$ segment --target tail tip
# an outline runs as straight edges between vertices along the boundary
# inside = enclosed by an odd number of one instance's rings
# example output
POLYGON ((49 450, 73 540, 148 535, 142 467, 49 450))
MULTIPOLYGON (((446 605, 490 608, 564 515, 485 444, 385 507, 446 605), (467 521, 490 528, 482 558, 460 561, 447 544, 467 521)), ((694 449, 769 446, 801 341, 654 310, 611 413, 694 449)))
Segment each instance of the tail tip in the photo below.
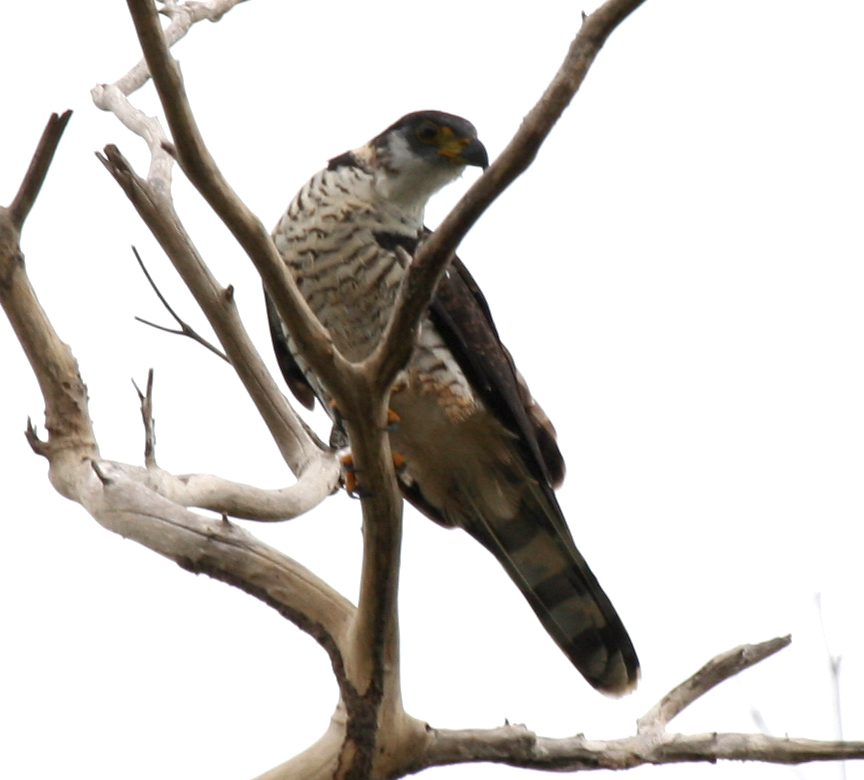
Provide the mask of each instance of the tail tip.
POLYGON ((641 675, 641 671, 638 661, 629 663, 617 652, 610 661, 601 677, 589 680, 593 687, 603 694, 613 698, 620 698, 633 692, 638 685, 641 675))

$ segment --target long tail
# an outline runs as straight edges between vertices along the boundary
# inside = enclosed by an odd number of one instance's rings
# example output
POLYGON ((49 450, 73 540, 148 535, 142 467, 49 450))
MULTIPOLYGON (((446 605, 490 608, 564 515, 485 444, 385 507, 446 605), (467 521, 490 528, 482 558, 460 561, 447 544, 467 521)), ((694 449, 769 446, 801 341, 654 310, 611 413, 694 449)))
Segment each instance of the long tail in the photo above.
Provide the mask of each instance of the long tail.
POLYGON ((592 686, 604 693, 617 696, 633 691, 639 679, 639 661, 628 634, 614 608, 576 547, 564 522, 562 513, 552 492, 535 483, 523 495, 517 515, 511 520, 491 519, 477 515, 465 528, 495 555, 528 601, 547 631, 574 665, 592 686))

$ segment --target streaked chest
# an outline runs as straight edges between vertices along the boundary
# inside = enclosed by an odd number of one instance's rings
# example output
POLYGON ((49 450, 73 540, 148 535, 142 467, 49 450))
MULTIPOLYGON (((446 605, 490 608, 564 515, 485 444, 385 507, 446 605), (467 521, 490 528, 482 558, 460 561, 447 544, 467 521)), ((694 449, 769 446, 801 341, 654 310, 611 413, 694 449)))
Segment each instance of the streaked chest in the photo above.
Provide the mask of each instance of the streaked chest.
MULTIPOLYGON (((294 199, 274 232, 275 243, 311 309, 330 332, 335 346, 350 361, 362 361, 378 344, 389 319, 409 257, 391 241, 381 241, 381 235, 400 236, 415 240, 422 228, 422 216, 397 215, 377 202, 371 175, 355 169, 322 170, 308 182, 294 199)), ((475 409, 475 399, 470 385, 452 354, 427 317, 422 324, 416 348, 404 375, 415 391, 435 398, 451 419, 465 419, 475 409)))

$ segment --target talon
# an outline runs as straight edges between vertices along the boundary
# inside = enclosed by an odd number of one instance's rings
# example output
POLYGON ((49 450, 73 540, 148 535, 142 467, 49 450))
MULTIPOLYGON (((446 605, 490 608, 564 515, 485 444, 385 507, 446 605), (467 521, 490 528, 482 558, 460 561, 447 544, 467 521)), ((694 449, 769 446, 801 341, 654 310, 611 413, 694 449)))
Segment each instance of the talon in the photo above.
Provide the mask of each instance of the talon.
POLYGON ((396 430, 401 422, 401 416, 391 408, 388 408, 387 413, 387 421, 383 430, 389 432, 396 430))
POLYGON ((343 471, 342 484, 348 495, 352 498, 358 499, 374 495, 360 486, 357 480, 357 471, 354 467, 352 454, 348 453, 340 457, 340 461, 343 471))
MULTIPOLYGON (((353 457, 350 453, 340 456, 340 462, 343 470, 342 481, 342 485, 350 497, 355 498, 371 497, 373 494, 359 485, 357 478, 357 471, 354 467, 353 457)), ((400 476, 406 472, 407 468, 407 461, 400 453, 392 453, 391 456, 395 473, 400 476)))
POLYGON ((358 486, 357 482, 356 473, 353 462, 353 456, 349 453, 340 457, 340 462, 342 469, 342 482, 345 489, 349 496, 353 497, 357 496, 357 490, 358 486))

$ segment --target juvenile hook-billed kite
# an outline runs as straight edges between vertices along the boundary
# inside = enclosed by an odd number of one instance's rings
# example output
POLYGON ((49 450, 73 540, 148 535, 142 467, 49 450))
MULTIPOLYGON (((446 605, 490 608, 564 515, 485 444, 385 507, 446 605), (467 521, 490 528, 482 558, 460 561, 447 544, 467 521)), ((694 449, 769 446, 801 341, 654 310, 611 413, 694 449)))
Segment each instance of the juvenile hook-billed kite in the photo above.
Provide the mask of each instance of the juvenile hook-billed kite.
MULTIPOLYGON (((389 401, 400 422, 390 434, 392 451, 405 459, 399 478, 405 497, 428 517, 445 526, 464 528, 496 556, 559 646, 592 686, 606 693, 621 694, 633 689, 640 675, 637 656, 620 618, 575 546, 553 491, 563 480, 564 466, 551 423, 533 399, 499 337, 484 297, 464 265, 454 258, 423 321, 414 353, 389 401)), ((387 324, 404 272, 424 234, 423 215, 427 201, 437 190, 459 177, 467 164, 486 168, 489 158, 472 124, 458 117, 433 110, 408 114, 365 145, 334 158, 300 190, 273 232, 275 243, 313 312, 329 331, 336 348, 349 360, 361 361, 375 349, 387 324)), ((326 401, 326 393, 296 353, 292 339, 268 299, 271 332, 281 371, 296 398, 311 409, 316 396, 326 401)))

